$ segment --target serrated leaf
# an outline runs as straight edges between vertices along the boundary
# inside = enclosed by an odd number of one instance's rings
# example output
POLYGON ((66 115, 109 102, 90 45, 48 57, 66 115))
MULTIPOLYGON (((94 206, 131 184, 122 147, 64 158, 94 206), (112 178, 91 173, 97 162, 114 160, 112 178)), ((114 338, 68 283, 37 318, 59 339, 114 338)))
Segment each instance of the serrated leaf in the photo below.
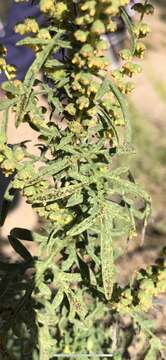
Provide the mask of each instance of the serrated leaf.
POLYGON ((103 285, 106 299, 109 300, 111 299, 113 289, 114 281, 114 274, 115 270, 114 263, 114 256, 112 238, 111 234, 112 230, 110 218, 108 212, 104 208, 103 213, 101 216, 101 255, 102 269, 102 273, 103 285))
MULTIPOLYGON (((47 59, 47 58, 51 51, 55 50, 56 42, 60 35, 60 33, 57 33, 59 34, 54 37, 53 37, 40 53, 39 53, 27 72, 23 83, 23 86, 20 92, 19 98, 17 104, 16 111, 15 124, 17 128, 25 116, 26 109, 30 98, 30 97, 33 85, 34 85, 35 80, 36 76, 47 59)), ((60 49, 59 48, 58 46, 56 50, 60 49)))
POLYGON ((39 181, 44 178, 42 177, 48 176, 52 176, 58 173, 68 167, 69 165, 70 164, 68 159, 64 159, 62 160, 56 161, 52 161, 49 163, 44 167, 40 168, 39 175, 37 174, 31 178, 30 183, 31 185, 34 181, 35 182, 39 181))
POLYGON ((26 37, 26 38, 19 40, 16 44, 17 46, 28 45, 46 45, 48 44, 50 40, 35 38, 30 37, 26 37))

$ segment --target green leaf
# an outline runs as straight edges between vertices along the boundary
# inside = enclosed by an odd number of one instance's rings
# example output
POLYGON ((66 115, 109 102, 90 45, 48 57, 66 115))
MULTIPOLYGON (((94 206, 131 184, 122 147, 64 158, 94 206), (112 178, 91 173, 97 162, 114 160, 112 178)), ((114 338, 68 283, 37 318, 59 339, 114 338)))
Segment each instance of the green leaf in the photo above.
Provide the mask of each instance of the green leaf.
POLYGON ((6 110, 6 109, 10 108, 16 104, 17 100, 15 99, 11 99, 13 100, 1 100, 0 103, 0 111, 6 110))
POLYGON ((77 192, 73 194, 69 199, 67 203, 66 207, 70 207, 75 206, 82 203, 83 201, 83 195, 79 192, 77 192))
POLYGON ((52 302, 52 305, 54 309, 58 309, 57 308, 62 302, 64 297, 64 293, 61 289, 59 290, 58 291, 52 302))
POLYGON ((95 96, 95 99, 93 100, 98 101, 109 91, 109 80, 107 79, 105 79, 100 86, 95 96))
POLYGON ((96 220, 97 215, 98 217, 98 211, 96 211, 95 214, 92 215, 85 219, 81 222, 72 227, 73 228, 69 230, 67 234, 69 236, 74 236, 78 235, 91 228, 91 227, 94 223, 96 220))
POLYGON ((68 167, 69 165, 70 164, 68 159, 64 159, 62 160, 54 161, 50 161, 50 163, 47 163, 47 165, 39 169, 39 175, 37 174, 31 178, 30 183, 30 185, 39 181, 44 177, 47 176, 52 176, 58 173, 68 167))
POLYGON ((84 300, 83 300, 81 292, 79 290, 76 295, 72 290, 68 289, 69 290, 65 291, 71 308, 73 308, 75 313, 77 313, 81 320, 84 320, 87 314, 87 308, 86 308, 84 300))
POLYGON ((124 97, 120 91, 114 83, 109 79, 109 84, 112 91, 119 103, 122 110, 123 115, 125 123, 125 145, 127 145, 127 146, 131 144, 131 138, 132 134, 131 130, 131 126, 130 122, 127 108, 126 103, 124 97))
POLYGON ((125 23, 131 37, 131 50, 133 55, 134 55, 136 47, 136 39, 133 29, 133 25, 125 9, 126 8, 121 7, 121 11, 122 13, 121 15, 124 22, 125 23))
POLYGON ((20 92, 19 98, 17 103, 15 123, 17 128, 25 116, 27 106, 29 101, 32 89, 33 86, 36 78, 36 76, 39 72, 41 68, 44 64, 48 57, 48 56, 54 48, 55 51, 59 49, 59 47, 55 48, 57 39, 58 39, 61 34, 59 33, 54 37, 49 42, 39 54, 37 54, 36 58, 32 64, 27 72, 23 83, 23 87, 20 92))
POLYGON ((17 46, 28 45, 47 45, 50 41, 50 40, 35 38, 30 37, 26 37, 26 38, 19 40, 16 44, 17 46))
POLYGON ((156 360, 157 356, 157 353, 161 350, 162 350, 163 347, 161 342, 160 339, 155 336, 153 336, 150 341, 150 347, 144 359, 145 360, 156 360))
POLYGON ((101 255, 102 269, 102 273, 103 285, 106 299, 109 300, 111 299, 113 289, 114 281, 114 274, 115 270, 114 263, 114 256, 112 238, 111 234, 112 230, 112 228, 110 218, 108 211, 107 211, 105 207, 103 210, 103 214, 101 216, 101 255))
POLYGON ((107 112, 107 111, 101 108, 99 108, 98 113, 101 118, 105 118, 104 119, 109 126, 111 125, 111 129, 112 128, 117 141, 117 144, 119 144, 119 137, 115 126, 113 122, 111 117, 110 116, 107 112))

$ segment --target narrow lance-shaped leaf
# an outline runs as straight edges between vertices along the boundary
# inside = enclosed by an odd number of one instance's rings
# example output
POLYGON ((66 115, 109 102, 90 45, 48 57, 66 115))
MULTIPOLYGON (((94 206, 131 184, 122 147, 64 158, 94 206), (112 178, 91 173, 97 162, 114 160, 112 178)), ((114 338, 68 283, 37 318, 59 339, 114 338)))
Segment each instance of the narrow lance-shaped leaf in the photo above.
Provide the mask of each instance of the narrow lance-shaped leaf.
POLYGON ((100 86, 95 96, 95 101, 99 101, 109 90, 109 80, 107 79, 105 79, 100 86))
POLYGON ((125 123, 125 145, 130 145, 131 143, 131 134, 132 136, 131 130, 131 126, 128 113, 127 107, 125 101, 125 100, 122 94, 114 83, 110 80, 109 81, 110 87, 111 89, 118 101, 122 110, 123 115, 125 123))
POLYGON ((74 236, 78 235, 91 228, 91 227, 94 223, 96 219, 97 214, 98 215, 97 211, 96 213, 88 217, 81 222, 74 226, 73 227, 72 229, 68 231, 67 235, 70 236, 74 236))
MULTIPOLYGON (((50 53, 54 48, 56 44, 56 40, 58 39, 61 34, 62 33, 58 33, 44 48, 37 56, 33 63, 27 72, 23 85, 23 90, 21 91, 19 100, 17 104, 16 113, 16 117, 15 122, 17 128, 25 115, 24 110, 27 106, 35 79, 37 74, 38 73, 45 62, 47 58, 50 53)), ((58 47, 54 50, 57 51, 59 47, 57 46, 58 47)))
POLYGON ((122 6, 121 8, 121 15, 124 22, 125 23, 131 37, 131 50, 133 55, 134 55, 136 47, 136 38, 133 31, 133 25, 126 11, 122 6))
POLYGON ((111 224, 111 220, 105 208, 101 217, 101 255, 102 269, 102 273, 103 285, 106 299, 109 300, 111 299, 113 289, 114 281, 114 256, 112 240, 111 234, 112 230, 111 224))
POLYGON ((81 320, 84 320, 86 315, 87 315, 87 309, 84 302, 80 291, 76 295, 72 290, 68 289, 66 292, 67 297, 71 308, 73 308, 74 312, 77 313, 81 320))

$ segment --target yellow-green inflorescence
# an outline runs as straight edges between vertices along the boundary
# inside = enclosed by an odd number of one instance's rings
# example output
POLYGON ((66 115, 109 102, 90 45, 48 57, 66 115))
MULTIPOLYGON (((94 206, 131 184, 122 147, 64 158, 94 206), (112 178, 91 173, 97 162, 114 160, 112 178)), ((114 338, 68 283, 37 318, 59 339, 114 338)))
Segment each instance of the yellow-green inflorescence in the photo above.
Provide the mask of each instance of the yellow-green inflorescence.
MULTIPOLYGON (((40 353, 40 360, 51 359, 57 351, 62 352, 67 349, 72 352, 84 352, 88 348, 100 352, 105 350, 105 345, 109 341, 108 351, 112 353, 112 330, 104 328, 105 322, 99 320, 107 314, 112 318, 107 322, 111 325, 118 313, 124 314, 145 313, 151 308, 154 297, 165 290, 165 265, 158 266, 155 273, 152 269, 139 274, 133 286, 121 289, 116 282, 115 260, 116 240, 130 238, 136 233, 136 218, 143 220, 145 225, 150 212, 150 196, 135 183, 129 170, 126 166, 117 167, 117 156, 132 153, 130 124, 128 118, 125 96, 133 90, 133 83, 129 80, 142 69, 134 58, 143 59, 145 51, 145 46, 142 40, 149 32, 149 28, 143 21, 143 14, 152 13, 152 7, 146 2, 135 8, 139 17, 138 22, 132 23, 126 11, 129 0, 93 0, 67 1, 39 0, 40 9, 46 20, 46 27, 40 27, 35 18, 28 18, 15 26, 15 32, 27 36, 16 44, 29 46, 35 53, 35 59, 22 82, 15 79, 15 68, 5 62, 6 51, 2 48, 0 62, 0 71, 5 72, 8 82, 3 83, 2 88, 6 93, 7 99, 1 102, 0 108, 3 112, 2 133, 0 140, 0 166, 6 176, 13 175, 11 185, 12 190, 20 190, 28 202, 42 219, 46 235, 33 235, 39 245, 39 254, 37 259, 23 251, 23 245, 18 244, 15 233, 19 233, 18 238, 22 238, 17 228, 9 239, 28 262, 29 267, 35 266, 35 277, 31 293, 25 294, 20 306, 32 297, 38 332, 38 341, 35 354, 40 353), (25 144, 9 146, 7 139, 7 124, 9 107, 14 111, 16 128, 24 121, 38 132, 37 155, 29 153, 25 144), (130 36, 130 47, 119 52, 120 64, 118 69, 113 69, 109 53, 109 44, 105 34, 117 31, 117 19, 119 15, 124 20, 130 36), (141 208, 137 207, 141 200, 141 208)), ((28 315, 22 320, 27 321, 28 315)))

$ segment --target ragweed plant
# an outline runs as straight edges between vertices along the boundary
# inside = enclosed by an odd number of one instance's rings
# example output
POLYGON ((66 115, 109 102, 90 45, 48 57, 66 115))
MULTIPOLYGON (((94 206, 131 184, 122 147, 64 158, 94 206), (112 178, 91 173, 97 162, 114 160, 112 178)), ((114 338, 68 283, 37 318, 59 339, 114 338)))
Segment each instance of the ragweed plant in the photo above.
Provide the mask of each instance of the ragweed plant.
POLYGON ((1 306, 1 353, 5 358, 50 360, 58 357, 54 354, 91 353, 112 353, 114 359, 125 359, 128 341, 123 328, 119 319, 125 315, 132 317, 132 334, 141 330, 145 335, 146 343, 142 353, 145 359, 155 359, 158 351, 162 351, 162 345, 153 333, 145 315, 153 303, 153 297, 166 290, 166 273, 164 260, 157 263, 155 270, 151 268, 139 273, 131 284, 123 288, 117 282, 115 260, 118 255, 116 249, 120 239, 127 240, 136 234, 136 219, 143 220, 145 228, 150 211, 150 197, 135 181, 129 169, 125 166, 117 167, 119 156, 134 152, 131 142, 131 130, 127 112, 126 95, 131 92, 133 85, 128 79, 140 71, 140 64, 134 62, 135 57, 142 58, 145 50, 142 40, 149 31, 148 26, 142 22, 144 13, 152 13, 153 7, 147 2, 133 6, 140 15, 137 24, 132 24, 125 9, 129 0, 66 0, 62 1, 40 0, 38 4, 46 19, 45 27, 40 27, 35 19, 29 18, 15 26, 14 31, 26 37, 16 45, 29 46, 36 54, 35 60, 27 72, 23 82, 16 80, 17 70, 5 61, 6 51, 1 49, 0 69, 6 73, 7 81, 2 84, 2 88, 6 93, 6 99, 1 101, 0 108, 2 113, 0 143, 0 165, 5 176, 11 176, 11 181, 6 192, 1 217, 1 226, 5 220, 8 203, 12 201, 16 191, 20 191, 44 222, 45 230, 41 233, 33 233, 20 227, 12 229, 9 238, 11 245, 23 258, 23 263, 11 264, 1 263, 1 298, 4 302, 1 306), (117 70, 112 70, 110 60, 106 54, 109 44, 103 35, 109 32, 115 32, 117 28, 117 16, 121 16, 127 27, 131 40, 131 48, 120 50, 121 64, 117 70), (10 108, 15 115, 15 124, 16 128, 22 123, 28 123, 38 134, 38 155, 31 154, 23 143, 8 147, 7 131, 10 108), (20 240, 35 241, 38 245, 38 255, 34 258, 20 240), (40 104, 42 96, 46 99, 47 105, 40 104))

